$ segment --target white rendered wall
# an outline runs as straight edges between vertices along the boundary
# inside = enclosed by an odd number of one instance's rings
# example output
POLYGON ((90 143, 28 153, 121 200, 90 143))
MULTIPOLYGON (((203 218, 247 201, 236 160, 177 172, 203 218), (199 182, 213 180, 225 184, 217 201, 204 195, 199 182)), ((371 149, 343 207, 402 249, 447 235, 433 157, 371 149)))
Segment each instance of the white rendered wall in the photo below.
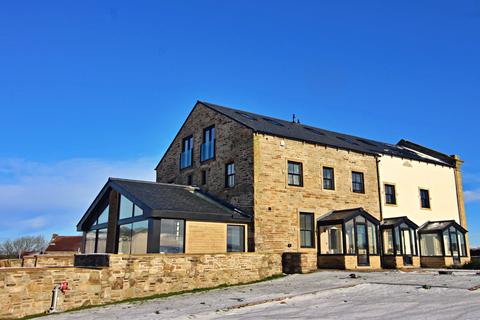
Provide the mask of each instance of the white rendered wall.
POLYGON ((402 216, 406 216, 415 223, 420 226, 427 221, 452 220, 459 222, 459 216, 454 175, 454 168, 398 158, 385 155, 379 158, 379 180, 381 184, 381 198, 383 218, 389 218, 402 216), (397 205, 387 205, 385 202, 385 184, 391 184, 395 185, 397 205), (430 194, 430 201, 431 209, 422 209, 420 205, 420 193, 419 189, 428 189, 430 194))

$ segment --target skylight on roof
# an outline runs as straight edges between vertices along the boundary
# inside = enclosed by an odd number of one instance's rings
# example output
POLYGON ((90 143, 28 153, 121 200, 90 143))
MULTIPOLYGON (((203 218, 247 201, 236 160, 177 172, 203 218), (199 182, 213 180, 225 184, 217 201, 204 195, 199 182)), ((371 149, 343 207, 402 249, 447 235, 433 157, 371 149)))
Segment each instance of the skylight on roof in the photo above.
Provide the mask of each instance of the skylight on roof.
POLYGON ((359 146, 357 145, 360 145, 358 143, 348 139, 344 137, 338 136, 336 136, 336 138, 345 142, 359 146))
POLYGON ((356 140, 367 145, 373 146, 377 146, 371 142, 360 138, 356 138, 356 140))
POLYGON ((284 125, 279 122, 275 120, 267 118, 261 118, 264 120, 274 125, 278 126, 282 126, 284 125))
POLYGON ((258 120, 255 117, 249 114, 242 112, 238 112, 236 113, 248 119, 253 120, 258 120))
POLYGON ((311 132, 319 135, 323 135, 323 136, 326 134, 318 130, 313 128, 307 127, 304 126, 303 128, 311 132))

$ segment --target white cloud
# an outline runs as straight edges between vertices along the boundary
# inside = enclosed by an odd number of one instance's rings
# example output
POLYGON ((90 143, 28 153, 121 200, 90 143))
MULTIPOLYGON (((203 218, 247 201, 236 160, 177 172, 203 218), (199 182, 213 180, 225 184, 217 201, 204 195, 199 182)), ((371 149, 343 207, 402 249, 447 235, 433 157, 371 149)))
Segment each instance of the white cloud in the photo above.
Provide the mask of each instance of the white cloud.
POLYGON ((143 158, 130 161, 110 161, 95 159, 83 159, 79 158, 49 163, 36 162, 20 159, 0 159, 0 226, 2 238, 18 236, 23 234, 60 232, 65 229, 75 231, 74 227, 109 177, 117 177, 148 180, 154 180, 154 167, 159 159, 143 158))
POLYGON ((464 192, 464 196, 465 202, 473 202, 480 201, 480 189, 476 190, 469 190, 464 192))

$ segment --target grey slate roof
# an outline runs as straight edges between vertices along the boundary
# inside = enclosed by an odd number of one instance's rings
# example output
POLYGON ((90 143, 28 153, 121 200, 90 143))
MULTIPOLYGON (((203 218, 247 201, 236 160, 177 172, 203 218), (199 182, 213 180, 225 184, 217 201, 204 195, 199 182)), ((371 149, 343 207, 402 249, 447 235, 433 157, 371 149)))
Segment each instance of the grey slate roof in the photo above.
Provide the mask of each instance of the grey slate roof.
POLYGON ((295 123, 232 108, 222 106, 207 102, 199 101, 197 102, 228 117, 250 128, 254 131, 297 140, 368 154, 379 155, 388 155, 448 166, 454 166, 453 159, 447 155, 441 153, 409 142, 405 140, 401 140, 398 144, 391 144, 331 131, 302 124, 295 123))
POLYGON ((95 208, 108 193, 106 192, 112 188, 116 190, 144 210, 144 216, 149 217, 174 218, 206 221, 227 222, 251 222, 251 217, 240 210, 210 195, 203 192, 198 188, 190 186, 160 183, 145 181, 133 180, 114 178, 110 178, 77 226, 77 229, 81 230, 95 208))
POLYGON ((376 218, 362 208, 351 208, 353 209, 335 210, 330 212, 318 218, 317 221, 324 224, 332 222, 345 222, 354 218, 359 215, 363 216, 372 222, 379 224, 379 222, 376 218))
POLYGON ((403 217, 388 218, 384 218, 380 225, 383 227, 394 227, 404 223, 408 225, 414 229, 418 229, 420 227, 419 226, 405 216, 401 216, 403 217))
POLYGON ((423 224, 420 228, 418 232, 421 233, 432 233, 445 230, 451 226, 453 226, 458 229, 464 232, 468 232, 464 228, 455 221, 453 220, 447 220, 443 221, 429 221, 423 224))

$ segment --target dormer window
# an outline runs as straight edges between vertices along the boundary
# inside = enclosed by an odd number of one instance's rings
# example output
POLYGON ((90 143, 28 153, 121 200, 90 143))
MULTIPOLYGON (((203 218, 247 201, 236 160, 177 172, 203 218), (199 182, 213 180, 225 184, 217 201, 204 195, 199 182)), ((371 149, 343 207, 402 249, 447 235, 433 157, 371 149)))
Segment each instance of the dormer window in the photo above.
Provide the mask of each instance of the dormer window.
POLYGON ((215 158, 215 128, 216 127, 212 126, 205 129, 204 130, 203 137, 203 141, 201 149, 201 161, 204 161, 209 160, 215 158))

